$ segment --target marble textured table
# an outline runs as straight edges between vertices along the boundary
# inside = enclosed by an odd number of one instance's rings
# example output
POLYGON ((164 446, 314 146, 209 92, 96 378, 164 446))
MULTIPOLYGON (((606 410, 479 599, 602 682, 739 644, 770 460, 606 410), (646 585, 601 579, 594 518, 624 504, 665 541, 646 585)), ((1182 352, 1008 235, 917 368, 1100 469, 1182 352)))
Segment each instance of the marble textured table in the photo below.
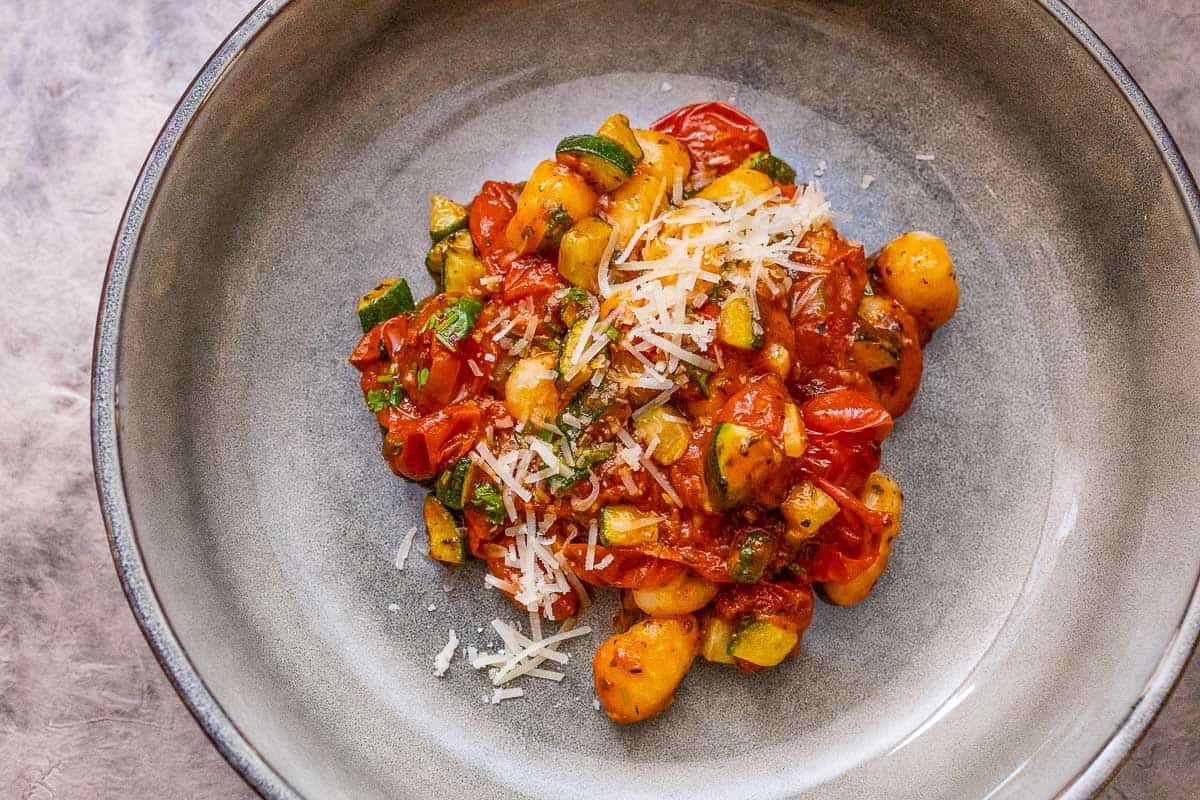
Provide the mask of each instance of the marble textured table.
MULTIPOLYGON (((108 250, 132 181, 159 127, 197 68, 250 6, 249 0, 103 0, 81 5, 0 0, 0 262, 5 280, 0 291, 0 617, 0 798, 122 798, 235 799, 256 796, 214 750, 168 684, 133 621, 112 568, 92 483, 88 431, 88 385, 94 315, 108 250)), ((1200 164, 1200 0, 1076 0, 1077 9, 1115 49, 1161 111, 1192 164, 1200 164)), ((1162 800, 1200 797, 1200 659, 1189 670, 1154 726, 1102 797, 1106 800, 1162 800)))

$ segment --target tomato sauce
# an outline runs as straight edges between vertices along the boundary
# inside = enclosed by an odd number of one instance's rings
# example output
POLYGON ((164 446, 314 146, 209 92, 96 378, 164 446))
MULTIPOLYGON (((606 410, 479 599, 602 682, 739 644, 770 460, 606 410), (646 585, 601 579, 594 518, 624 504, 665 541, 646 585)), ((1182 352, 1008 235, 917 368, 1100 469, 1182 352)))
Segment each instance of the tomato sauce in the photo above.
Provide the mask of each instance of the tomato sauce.
MULTIPOLYGON (((876 560, 886 516, 864 507, 858 496, 880 460, 880 445, 892 430, 893 418, 908 408, 920 377, 920 330, 901 305, 892 300, 887 332, 897 338, 903 351, 899 366, 873 375, 856 366, 854 347, 861 325, 859 303, 873 289, 863 248, 824 224, 797 239, 792 260, 802 269, 783 297, 760 296, 761 348, 745 351, 715 341, 704 355, 720 363, 717 370, 680 388, 671 400, 689 420, 691 433, 682 456, 661 470, 671 489, 666 491, 645 469, 633 470, 618 457, 608 457, 587 478, 558 493, 537 489, 528 505, 556 520, 545 535, 561 542, 560 555, 579 579, 591 585, 628 589, 662 585, 688 569, 722 585, 712 612, 725 619, 764 618, 803 631, 812 616, 812 582, 851 580, 876 560), (726 421, 761 433, 780 454, 787 450, 787 407, 798 407, 804 454, 781 458, 745 507, 723 514, 714 509, 709 460, 715 428, 726 421), (841 510, 808 541, 778 548, 771 568, 758 583, 735 583, 730 572, 731 547, 750 526, 776 535, 783 528, 778 509, 791 486, 809 480, 835 500, 841 510), (585 533, 598 508, 617 502, 659 516, 657 540, 628 546, 598 546, 589 561, 585 533)), ((518 336, 529 323, 538 340, 559 346, 567 330, 558 305, 568 287, 559 275, 553 250, 518 255, 504 234, 517 209, 520 185, 488 180, 469 206, 469 235, 484 265, 490 290, 469 334, 448 344, 438 330, 445 316, 461 306, 461 295, 435 294, 409 313, 384 321, 364 334, 350 357, 369 402, 382 391, 387 404, 375 413, 383 433, 383 454, 396 474, 418 481, 432 480, 483 441, 512 434, 514 422, 503 391, 514 358, 497 343, 508 327, 518 336)), ((770 150, 766 135, 750 118, 723 103, 704 103, 671 112, 652 126, 684 143, 692 159, 692 180, 725 174, 753 153, 770 150)), ((486 561, 489 571, 502 581, 514 581, 513 567, 505 562, 507 521, 495 522, 473 507, 462 512, 469 553, 486 561)), ((551 614, 558 620, 574 614, 583 598, 565 592, 555 600, 551 614)), ((635 403, 626 399, 607 412, 608 424, 624 426, 635 403)), ((722 306, 718 299, 699 307, 697 317, 716 320, 722 306)), ((798 187, 787 186, 784 197, 794 196, 798 187)), ((634 357, 614 347, 625 361, 634 357)))

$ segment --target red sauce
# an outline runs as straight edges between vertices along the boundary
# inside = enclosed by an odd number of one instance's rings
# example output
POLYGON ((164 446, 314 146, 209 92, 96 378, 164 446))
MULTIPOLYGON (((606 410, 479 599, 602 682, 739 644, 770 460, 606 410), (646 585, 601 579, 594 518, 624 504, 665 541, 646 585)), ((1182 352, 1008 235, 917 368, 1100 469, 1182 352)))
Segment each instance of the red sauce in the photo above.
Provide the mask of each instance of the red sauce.
MULTIPOLYGON (((922 331, 899 303, 889 299, 891 329, 902 346, 901 366, 870 375, 854 366, 853 349, 868 273, 864 250, 826 225, 800 237, 795 262, 821 271, 799 274, 789 294, 759 301, 764 348, 752 352, 713 343, 705 355, 724 365, 701 384, 680 388, 671 401, 690 418, 693 434, 683 456, 662 470, 682 505, 678 508, 645 470, 632 471, 615 457, 595 469, 597 499, 585 513, 572 507, 594 492, 589 479, 556 496, 543 492, 534 500, 539 514, 553 511, 558 519, 548 533, 564 540, 573 526, 575 538, 560 551, 579 579, 596 586, 631 588, 661 585, 689 569, 723 585, 712 610, 724 619, 768 618, 802 631, 812 616, 811 582, 852 579, 875 561, 886 517, 864 507, 857 495, 880 460, 880 445, 890 432, 894 416, 907 410, 920 378, 922 331), (784 450, 785 406, 798 405, 808 445, 802 457, 785 459, 760 485, 748 506, 726 514, 714 512, 704 458, 716 424, 729 421, 765 434, 781 454, 784 450), (749 526, 776 534, 782 527, 778 507, 791 485, 810 479, 836 500, 842 510, 813 538, 792 551, 782 547, 763 581, 751 584, 733 583, 728 563, 732 545, 749 526), (657 542, 627 547, 599 547, 589 568, 583 534, 597 507, 623 502, 661 516, 657 542)), ((493 339, 501 315, 512 316, 532 307, 541 315, 536 335, 560 342, 566 328, 551 297, 564 288, 552 252, 517 256, 504 233, 517 208, 518 185, 488 180, 469 207, 469 231, 493 285, 471 334, 449 346, 437 338, 431 322, 459 300, 459 296, 439 293, 413 311, 379 324, 362 337, 349 359, 360 372, 364 395, 398 386, 403 397, 375 414, 385 432, 382 452, 395 473, 416 480, 429 480, 470 451, 490 430, 509 431, 513 425, 503 402, 503 381, 513 360, 493 339)), ((712 176, 732 169, 753 152, 769 149, 765 133, 746 116, 722 103, 705 103, 680 109, 655 122, 654 129, 677 137, 687 146, 697 170, 712 176)), ((504 581, 515 577, 503 554, 512 539, 476 509, 464 511, 469 551, 504 581)), ((577 610, 580 599, 573 593, 559 595, 551 612, 562 620, 577 610)), ((623 401, 609 413, 623 424, 633 404, 623 401)), ((715 320, 720 306, 709 301, 698 312, 715 320)))

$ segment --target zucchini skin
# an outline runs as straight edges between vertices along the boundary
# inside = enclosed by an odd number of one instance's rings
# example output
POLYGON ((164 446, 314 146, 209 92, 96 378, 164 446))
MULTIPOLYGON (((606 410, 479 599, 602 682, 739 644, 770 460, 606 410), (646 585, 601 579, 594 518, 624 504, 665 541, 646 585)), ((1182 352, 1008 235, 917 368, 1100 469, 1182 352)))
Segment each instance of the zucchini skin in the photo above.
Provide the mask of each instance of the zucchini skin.
POLYGON ((574 161, 589 184, 602 193, 612 192, 630 178, 638 161, 628 149, 614 140, 598 135, 584 134, 564 138, 556 148, 556 156, 569 163, 574 161))
POLYGON ((631 176, 638 160, 622 145, 610 139, 594 134, 584 134, 567 137, 560 141, 556 148, 556 155, 567 154, 579 156, 591 156, 607 162, 627 177, 631 176))
POLYGON ((782 457, 765 434, 735 423, 721 422, 714 428, 705 460, 705 478, 712 504, 719 511, 729 511, 747 502, 753 494, 756 483, 782 464, 782 457))
POLYGON ((599 542, 605 546, 632 546, 656 541, 658 536, 658 519, 657 515, 643 513, 631 505, 620 504, 605 507, 600 511, 599 542), (641 521, 649 517, 654 517, 656 521, 633 529, 625 529, 625 524, 641 521))
POLYGON ((736 547, 731 548, 729 559, 729 575, 733 581, 741 583, 756 583, 764 577, 774 557, 776 549, 776 541, 767 530, 760 529, 749 529, 740 536, 736 547))
POLYGON ((443 196, 436 195, 431 198, 430 233, 431 242, 435 244, 453 234, 468 227, 469 215, 467 209, 443 196))
POLYGON ((359 301, 357 312, 364 333, 369 331, 381 322, 414 310, 415 306, 411 290, 405 279, 385 279, 359 301))
POLYGON ((622 389, 616 381, 604 380, 599 385, 587 384, 577 393, 558 416, 556 423, 570 441, 576 441, 596 422, 624 399, 622 389), (579 427, 565 423, 565 416, 573 416, 581 422, 579 427))
POLYGON ((743 166, 762 172, 767 175, 775 182, 782 185, 794 185, 796 177, 796 171, 786 162, 767 151, 761 151, 752 154, 743 162, 743 166))
POLYGON ((466 507, 469 500, 473 482, 473 462, 468 458, 461 458, 441 474, 437 480, 435 488, 435 495, 441 503, 449 509, 459 511, 466 507))

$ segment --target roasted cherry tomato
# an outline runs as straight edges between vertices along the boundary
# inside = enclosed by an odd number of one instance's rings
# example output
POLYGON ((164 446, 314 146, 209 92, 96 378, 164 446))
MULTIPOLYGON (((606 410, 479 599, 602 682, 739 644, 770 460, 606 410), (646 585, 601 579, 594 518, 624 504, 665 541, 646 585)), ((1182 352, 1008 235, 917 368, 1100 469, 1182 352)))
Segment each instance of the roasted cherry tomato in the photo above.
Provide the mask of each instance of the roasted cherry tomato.
POLYGON ((893 423, 891 415, 880 404, 860 393, 850 389, 839 389, 816 396, 803 405, 802 412, 805 425, 809 432, 819 435, 848 434, 869 434, 875 441, 883 441, 891 431, 893 423))
POLYGON ((587 544, 568 544, 561 551, 573 570, 582 580, 597 586, 610 586, 624 588, 656 587, 664 585, 681 573, 684 568, 679 564, 653 557, 631 549, 596 546, 593 564, 599 564, 610 554, 613 558, 605 567, 588 569, 586 565, 587 544))
POLYGON ((781 380, 773 374, 756 375, 748 384, 728 398, 717 417, 717 422, 730 422, 762 432, 772 439, 778 449, 783 449, 782 433, 787 391, 781 380))
POLYGON ((867 508, 857 496, 826 480, 818 478, 816 484, 837 502, 841 510, 835 518, 824 525, 813 539, 807 543, 793 563, 803 569, 805 579, 814 582, 851 580, 868 568, 877 558, 884 528, 889 516, 867 508))
POLYGON ((476 401, 463 401, 424 416, 411 416, 406 409, 394 409, 384 441, 384 455, 395 473, 414 480, 428 480, 452 461, 465 455, 477 442, 482 432, 482 414, 476 401))
POLYGON ((500 274, 514 255, 507 241, 505 230, 517 209, 516 188, 513 184, 495 181, 487 181, 471 204, 469 211, 469 228, 474 244, 487 265, 489 274, 500 274))
POLYGON ((692 180, 702 177, 712 179, 732 170, 753 153, 770 149, 766 134, 750 117, 725 103, 707 102, 680 107, 654 122, 651 128, 678 138, 688 148, 693 164, 692 180))
POLYGON ((545 296, 562 286, 556 265, 549 259, 544 256, 535 254, 518 258, 509 265, 502 286, 503 301, 511 303, 527 296, 545 296))

